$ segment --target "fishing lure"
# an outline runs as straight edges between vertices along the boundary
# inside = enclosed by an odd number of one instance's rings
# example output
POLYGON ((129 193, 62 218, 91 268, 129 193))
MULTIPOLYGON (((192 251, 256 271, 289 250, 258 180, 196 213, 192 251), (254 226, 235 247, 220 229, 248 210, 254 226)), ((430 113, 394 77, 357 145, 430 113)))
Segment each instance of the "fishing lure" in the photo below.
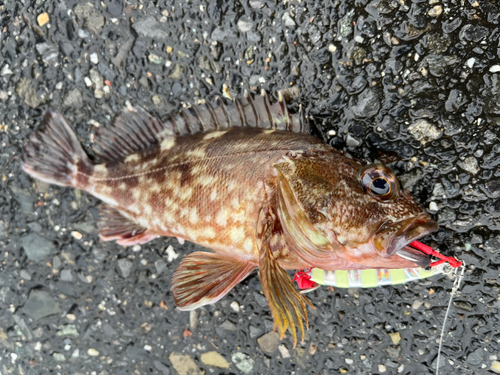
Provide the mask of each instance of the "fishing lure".
POLYGON ((415 241, 408 245, 440 260, 438 260, 430 263, 429 267, 424 268, 418 267, 395 269, 373 269, 351 270, 325 270, 317 268, 311 268, 306 270, 298 271, 295 275, 293 279, 304 292, 308 292, 320 285, 331 286, 341 288, 366 288, 390 285, 395 285, 426 278, 443 273, 450 267, 455 268, 461 268, 462 262, 454 258, 445 256, 426 245, 417 241, 415 241))

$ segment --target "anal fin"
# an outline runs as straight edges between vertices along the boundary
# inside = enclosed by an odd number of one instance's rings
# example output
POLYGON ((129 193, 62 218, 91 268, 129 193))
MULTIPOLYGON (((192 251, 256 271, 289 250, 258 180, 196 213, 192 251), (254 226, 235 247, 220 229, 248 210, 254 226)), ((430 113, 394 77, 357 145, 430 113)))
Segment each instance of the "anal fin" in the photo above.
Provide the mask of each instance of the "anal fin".
POLYGON ((180 310, 192 310, 207 304, 215 303, 222 298, 237 284, 244 279, 256 268, 255 264, 226 254, 202 252, 196 252, 187 256, 181 263, 174 273, 172 280, 171 290, 176 304, 180 310))
POLYGON ((123 246, 128 246, 147 243, 158 236, 147 232, 147 229, 127 218, 118 210, 103 203, 100 208, 98 224, 100 238, 105 241, 117 240, 117 243, 123 246))

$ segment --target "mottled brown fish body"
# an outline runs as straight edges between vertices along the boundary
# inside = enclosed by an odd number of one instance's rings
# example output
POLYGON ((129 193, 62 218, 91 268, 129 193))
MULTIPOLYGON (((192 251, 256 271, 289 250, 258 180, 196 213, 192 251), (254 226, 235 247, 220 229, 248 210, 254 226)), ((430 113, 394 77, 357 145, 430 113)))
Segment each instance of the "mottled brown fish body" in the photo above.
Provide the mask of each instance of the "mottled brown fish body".
POLYGON ((309 125, 302 112, 295 116, 290 115, 283 99, 271 106, 266 94, 259 97, 246 96, 226 105, 219 100, 182 111, 161 122, 140 108, 129 108, 108 128, 103 128, 96 136, 96 163, 86 155, 74 133, 59 113, 50 109, 46 116, 46 126, 31 135, 23 157, 23 169, 32 176, 51 183, 83 189, 102 200, 99 221, 99 233, 102 240, 115 240, 122 245, 143 244, 159 236, 173 236, 191 241, 211 249, 214 253, 199 251, 186 256, 174 273, 171 290, 179 309, 188 310, 217 301, 258 267, 263 291, 269 303, 276 327, 282 336, 288 328, 297 343, 297 327, 304 337, 304 319, 307 326, 307 304, 312 305, 294 286, 286 270, 314 267, 326 269, 403 268, 429 265, 427 256, 405 245, 437 229, 437 225, 426 212, 407 192, 403 191, 391 170, 381 165, 364 165, 342 154, 309 134, 309 125))
POLYGON ((267 130, 251 128, 233 128, 223 131, 181 137, 144 157, 140 154, 133 154, 123 163, 97 166, 92 175, 81 180, 87 186, 80 186, 105 202, 117 208, 148 229, 150 233, 159 236, 173 236, 185 239, 218 251, 240 255, 258 264, 258 249, 256 245, 256 227, 260 210, 266 202, 269 187, 276 183, 276 171, 273 164, 283 161, 283 157, 292 153, 336 152, 315 137, 277 130, 267 130))

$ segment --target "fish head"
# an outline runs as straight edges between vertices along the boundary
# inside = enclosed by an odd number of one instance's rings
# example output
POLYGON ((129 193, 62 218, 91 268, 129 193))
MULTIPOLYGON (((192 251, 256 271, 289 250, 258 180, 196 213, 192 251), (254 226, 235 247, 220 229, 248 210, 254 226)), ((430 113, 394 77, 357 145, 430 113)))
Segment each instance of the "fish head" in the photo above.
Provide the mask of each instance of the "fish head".
POLYGON ((430 233, 438 230, 438 225, 408 191, 403 190, 394 173, 387 166, 380 164, 363 165, 336 152, 331 158, 300 158, 289 160, 279 168, 279 180, 278 199, 285 202, 279 205, 279 214, 290 242, 294 243, 297 254, 314 267, 321 267, 325 269, 338 269, 339 264, 349 264, 349 268, 394 268, 427 267, 430 263, 429 256, 407 245, 430 233))

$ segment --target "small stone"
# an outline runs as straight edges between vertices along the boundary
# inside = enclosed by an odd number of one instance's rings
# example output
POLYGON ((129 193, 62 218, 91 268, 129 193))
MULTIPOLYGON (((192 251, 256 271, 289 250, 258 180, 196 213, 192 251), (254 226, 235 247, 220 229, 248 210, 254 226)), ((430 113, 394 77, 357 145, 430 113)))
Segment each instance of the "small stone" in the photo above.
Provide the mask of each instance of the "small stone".
POLYGON ((169 38, 169 32, 163 29, 163 25, 157 21, 155 17, 149 16, 133 23, 132 28, 137 32, 139 36, 151 38, 157 40, 165 40, 169 38))
POLYGON ((246 16, 243 16, 238 20, 237 25, 238 29, 240 32, 245 33, 252 30, 254 27, 254 25, 251 19, 246 16))
POLYGON ((374 117, 378 112, 380 108, 381 103, 379 95, 376 91, 371 89, 367 88, 357 95, 351 97, 349 104, 354 115, 358 118, 363 118, 374 117))
POLYGON ((290 358, 291 356, 289 352, 289 351, 286 346, 282 344, 278 346, 278 349, 283 359, 290 358))
MULTIPOLYGON (((472 58, 469 58, 466 62, 466 64, 471 70, 475 64, 476 60, 473 56, 472 58)), ((491 73, 491 69, 490 67, 490 71, 491 73)))
POLYGON ((158 274, 159 275, 163 273, 163 272, 167 267, 167 263, 163 259, 159 259, 154 262, 155 267, 156 271, 158 274))
POLYGON ((170 375, 170 371, 169 367, 168 367, 161 362, 155 359, 154 364, 157 370, 162 371, 160 372, 164 375, 170 375))
POLYGON ((474 311, 472 305, 469 303, 465 301, 454 301, 453 304, 457 309, 462 310, 468 312, 472 312, 474 311))
POLYGON ((474 24, 465 24, 462 28, 459 34, 459 39, 471 42, 475 44, 479 42, 488 36, 490 32, 490 29, 484 26, 478 24, 472 25, 474 24))
POLYGON ((360 141, 353 137, 349 134, 348 134, 346 138, 346 146, 349 147, 356 147, 360 145, 361 143, 360 141))
POLYGON ((423 301, 419 300, 415 300, 412 305, 412 308, 415 310, 419 309, 423 304, 423 301))
POLYGON ((500 65, 492 65, 494 66, 490 67, 489 71, 492 73, 495 73, 500 72, 500 65))
POLYGON ((437 5, 435 6, 429 10, 428 14, 432 17, 437 17, 442 14, 443 9, 441 5, 437 5))
POLYGON ((258 344, 262 351, 263 351, 267 354, 272 355, 277 349, 280 341, 279 334, 276 332, 272 331, 262 336, 257 339, 258 344))
POLYGON ((53 269, 57 269, 56 270, 60 269, 62 265, 62 261, 61 260, 58 256, 54 256, 52 262, 53 269))
POLYGON ((67 320, 72 322, 76 320, 76 316, 73 314, 67 314, 66 317, 67 320))
POLYGON ((284 25, 287 27, 295 27, 296 25, 295 21, 292 18, 288 12, 287 12, 283 14, 282 19, 284 21, 284 25))
POLYGON ((352 22, 355 14, 355 10, 353 9, 343 17, 339 20, 340 26, 340 34, 342 37, 346 37, 350 35, 353 31, 353 26, 352 22))
POLYGON ((0 74, 3 76, 13 74, 13 72, 10 68, 9 64, 5 64, 0 74))
POLYGON ((87 351, 87 354, 92 357, 96 357, 99 356, 100 352, 93 348, 89 348, 87 351))
POLYGON ((438 207, 436 203, 437 202, 431 201, 429 204, 429 211, 432 212, 436 212, 438 211, 438 207))
POLYGON ((232 354, 232 361, 236 366, 239 370, 246 374, 250 374, 253 372, 254 360, 247 355, 241 352, 236 352, 232 354))
POLYGON ((237 326, 232 322, 228 320, 225 320, 224 322, 219 325, 219 327, 225 330, 231 331, 235 331, 237 330, 237 326))
POLYGON ((60 353, 53 353, 52 357, 53 357, 56 362, 62 362, 66 361, 66 356, 65 358, 64 354, 60 353))
POLYGON ((491 198, 496 198, 500 196, 500 180, 492 180, 485 183, 485 187, 484 185, 486 191, 491 198))
POLYGON ((230 307, 233 311, 238 312, 240 311, 239 304, 238 302, 234 301, 230 304, 230 307))
POLYGON ((81 240, 83 236, 80 232, 76 231, 72 231, 71 234, 71 236, 77 240, 81 240))
POLYGON ((84 81, 87 87, 91 87, 92 86, 92 82, 89 77, 84 77, 84 81))
POLYGON ((14 198, 20 206, 21 210, 26 213, 32 213, 33 211, 33 206, 35 201, 32 195, 26 190, 16 185, 11 185, 9 188, 14 198))
POLYGON ((172 364, 174 368, 178 373, 180 375, 203 375, 199 367, 189 355, 173 352, 169 355, 169 359, 172 364))
POLYGON ((195 308, 195 310, 191 310, 189 314, 189 323, 191 331, 193 331, 193 332, 197 329, 198 323, 198 312, 195 308))
POLYGON ((224 368, 226 369, 230 367, 230 363, 216 351, 210 351, 212 352, 203 353, 201 356, 201 360, 205 365, 220 368, 224 368))
POLYGON ((151 53, 149 53, 148 58, 149 61, 153 64, 161 65, 165 63, 166 59, 161 56, 151 53))
POLYGON ((480 171, 477 160, 474 156, 470 156, 466 158, 464 159, 466 160, 457 162, 458 165, 463 169, 473 174, 477 174, 480 171))
POLYGON ((237 39, 237 33, 233 30, 225 27, 219 26, 212 31, 211 38, 213 41, 222 42, 226 42, 230 40, 237 39))
POLYGON ((151 352, 152 348, 150 345, 146 345, 142 348, 146 351, 149 352, 151 352))
POLYGON ((260 9, 264 7, 265 3, 261 0, 250 0, 249 3, 252 8, 256 9, 260 9))
POLYGON ((89 33, 82 29, 78 29, 77 33, 78 35, 81 39, 85 39, 89 37, 90 35, 89 33))
POLYGON ((52 241, 50 241, 39 235, 34 233, 30 233, 30 234, 23 236, 21 240, 22 242, 23 248, 29 260, 35 262, 39 262, 45 259, 57 251, 57 248, 52 241))
POLYGON ((95 87, 94 93, 94 97, 99 99, 103 97, 104 94, 103 89, 104 84, 104 80, 102 76, 96 68, 92 68, 91 70, 90 68, 89 74, 91 81, 94 83, 95 87))
POLYGON ((97 53, 92 53, 90 56, 90 61, 94 64, 98 64, 99 60, 97 53))
POLYGON ((49 17, 48 13, 45 12, 38 15, 37 20, 39 26, 42 27, 49 22, 49 17))
POLYGON ((153 95, 152 100, 153 104, 158 107, 163 103, 163 99, 161 95, 153 95))
MULTIPOLYGON (((64 98, 63 103, 64 106, 69 107, 80 108, 83 104, 83 99, 81 91, 78 89, 74 89, 70 91, 69 91, 64 98)), ((90 85, 92 84, 90 81, 90 85)))
POLYGON ((378 371, 381 373, 385 373, 387 369, 385 368, 387 367, 382 364, 379 364, 378 367, 378 371))
POLYGON ((249 31, 247 34, 247 39, 248 41, 253 43, 257 43, 261 41, 261 34, 258 32, 253 31, 249 31))
POLYGON ((441 130, 436 126, 428 122, 427 120, 421 119, 416 122, 408 127, 408 132, 416 138, 423 145, 434 140, 438 139, 441 135, 441 130))
POLYGON ((80 335, 79 334, 75 325, 69 324, 68 324, 61 327, 60 328, 56 333, 56 336, 74 336, 78 337, 80 335))
POLYGON ((69 250, 63 250, 60 255, 70 264, 73 265, 75 264, 76 256, 74 253, 69 250))
POLYGON ((491 370, 496 373, 499 374, 500 374, 500 362, 498 361, 493 361, 491 366, 491 370))
POLYGON ((38 107, 42 102, 38 97, 36 92, 36 88, 34 87, 34 83, 30 80, 26 78, 21 78, 16 85, 16 92, 23 100, 26 105, 32 108, 38 107))
POLYGON ((118 264, 118 268, 123 278, 126 278, 130 276, 133 266, 132 262, 131 262, 125 258, 121 258, 123 259, 119 259, 117 263, 118 264))
POLYGON ((78 19, 83 19, 84 27, 88 29, 96 34, 99 34, 103 27, 105 23, 105 19, 94 6, 90 2, 85 4, 79 4, 75 6, 73 10, 78 19))
POLYGON ((349 365, 352 365, 354 363, 353 359, 347 358, 345 358, 345 363, 349 365))
POLYGON ((34 290, 30 292, 29 297, 27 301, 21 309, 23 313, 29 316, 36 321, 45 317, 53 315, 60 314, 62 311, 58 302, 47 292, 43 290, 34 290))
POLYGON ((478 366, 483 362, 484 352, 483 348, 478 348, 467 356, 467 362, 472 365, 474 366, 478 366))
POLYGON ((391 333, 389 334, 394 345, 398 345, 401 340, 401 336, 399 332, 394 332, 396 333, 391 333))
POLYGON ((32 278, 29 272, 23 269, 23 270, 20 271, 20 274, 21 278, 26 279, 24 280, 29 280, 29 282, 32 278))
POLYGON ((169 263, 178 258, 179 254, 176 253, 174 249, 171 245, 169 245, 166 250, 167 258, 167 260, 169 263))
POLYGON ((176 64, 169 75, 170 78, 175 79, 180 79, 184 73, 185 71, 185 67, 179 64, 176 64))

